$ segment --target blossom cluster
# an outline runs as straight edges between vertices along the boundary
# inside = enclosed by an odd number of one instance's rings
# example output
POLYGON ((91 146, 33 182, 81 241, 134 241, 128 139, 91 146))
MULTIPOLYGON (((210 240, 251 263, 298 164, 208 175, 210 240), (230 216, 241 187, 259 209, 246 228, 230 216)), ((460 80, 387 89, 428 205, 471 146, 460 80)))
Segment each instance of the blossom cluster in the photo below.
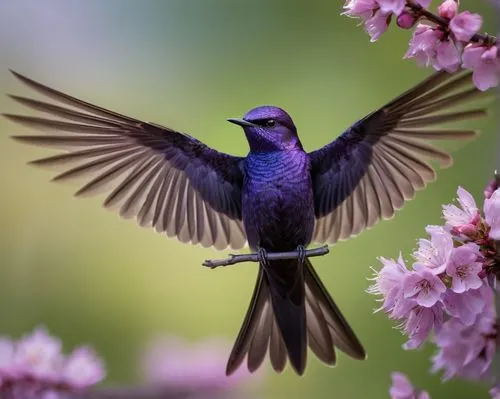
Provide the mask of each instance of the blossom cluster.
POLYGON ((7 399, 24 399, 31 398, 64 399, 73 394, 79 393, 96 384, 104 378, 105 372, 104 366, 93 350, 87 347, 76 348, 66 357, 62 352, 62 344, 58 339, 49 335, 44 327, 40 327, 16 341, 6 337, 0 337, 0 397, 7 399))
POLYGON ((344 6, 344 14, 351 17, 360 18, 372 41, 376 41, 387 29, 393 18, 398 26, 404 29, 415 28, 414 32, 409 44, 409 49, 403 58, 414 58, 419 65, 453 73, 461 68, 473 70, 473 81, 477 88, 484 91, 499 84, 500 76, 500 53, 499 44, 495 37, 479 34, 483 21, 480 15, 465 11, 459 13, 457 0, 446 0, 439 6, 437 16, 426 9, 430 4, 432 0, 348 0, 344 6))
POLYGON ((380 258, 383 267, 376 273, 375 282, 369 289, 370 293, 382 295, 382 309, 392 319, 398 320, 409 340, 403 345, 407 349, 417 348, 434 332, 433 340, 440 351, 432 358, 434 371, 443 370, 443 378, 459 377, 478 380, 488 376, 494 353, 497 333, 496 319, 492 290, 488 283, 488 275, 498 272, 496 240, 500 239, 500 189, 487 189, 482 215, 471 194, 459 186, 457 193, 459 206, 452 204, 443 206, 445 226, 428 226, 426 230, 430 237, 418 241, 418 249, 413 253, 414 262, 409 270, 400 254, 399 260, 380 258))

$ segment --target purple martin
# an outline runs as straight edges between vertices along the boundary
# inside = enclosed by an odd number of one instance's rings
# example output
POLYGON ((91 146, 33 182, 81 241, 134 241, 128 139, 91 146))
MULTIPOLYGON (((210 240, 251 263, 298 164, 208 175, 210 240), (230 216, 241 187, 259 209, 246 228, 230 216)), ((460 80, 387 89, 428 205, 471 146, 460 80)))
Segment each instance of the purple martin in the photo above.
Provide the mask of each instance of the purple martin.
POLYGON ((62 171, 54 180, 65 181, 83 177, 87 182, 74 195, 85 196, 107 191, 103 206, 117 209, 123 218, 136 218, 140 226, 152 227, 170 237, 207 247, 240 249, 246 245, 262 254, 255 288, 246 316, 227 363, 226 375, 230 375, 247 359, 248 369, 253 372, 260 367, 268 352, 272 367, 278 372, 284 371, 287 359, 297 374, 302 375, 306 366, 307 345, 323 363, 334 365, 336 361, 335 347, 357 360, 366 358, 364 349, 307 258, 288 260, 267 260, 265 252, 303 250, 311 243, 333 243, 358 234, 380 220, 389 218, 420 190, 437 177, 431 162, 438 161, 442 167, 451 165, 452 159, 448 153, 429 143, 434 140, 472 139, 476 131, 436 128, 438 124, 484 116, 484 108, 468 108, 470 100, 482 94, 471 85, 471 73, 450 74, 438 72, 354 124, 327 145, 312 152, 305 152, 291 117, 283 109, 273 106, 263 106, 252 109, 242 118, 228 120, 242 127, 250 148, 247 157, 232 156, 213 149, 191 136, 157 124, 141 121, 85 102, 13 72, 20 81, 46 98, 39 100, 11 95, 12 100, 48 116, 3 115, 8 119, 44 134, 13 136, 17 141, 64 150, 59 154, 30 162, 39 166, 59 167, 62 171), (467 109, 452 109, 461 105, 467 109))

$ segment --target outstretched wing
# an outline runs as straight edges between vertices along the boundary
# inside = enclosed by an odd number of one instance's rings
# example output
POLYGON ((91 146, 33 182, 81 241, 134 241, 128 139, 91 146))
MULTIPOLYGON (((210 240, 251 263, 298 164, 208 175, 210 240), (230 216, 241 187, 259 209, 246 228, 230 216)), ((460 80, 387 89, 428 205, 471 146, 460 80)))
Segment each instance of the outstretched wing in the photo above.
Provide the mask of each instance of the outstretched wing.
POLYGON ((374 225, 378 220, 389 218, 430 181, 435 180, 435 171, 427 161, 438 161, 443 168, 452 165, 452 158, 448 153, 427 142, 431 140, 446 140, 471 139, 476 135, 474 130, 451 130, 437 129, 432 126, 441 123, 481 117, 487 112, 482 108, 454 111, 450 109, 476 98, 482 93, 471 85, 471 73, 449 75, 445 72, 438 72, 378 110, 356 123, 335 140, 322 148, 310 153, 315 204, 316 224, 313 240, 320 243, 332 243, 356 234, 374 225))
POLYGON ((104 202, 105 207, 118 208, 121 216, 125 218, 136 217, 140 226, 153 226, 158 232, 177 237, 180 241, 223 249, 229 246, 236 249, 244 246, 246 241, 241 212, 242 158, 218 152, 192 137, 158 125, 137 120, 90 104, 45 86, 17 73, 12 72, 19 80, 46 97, 56 101, 60 105, 12 95, 12 99, 30 108, 50 115, 51 119, 29 116, 5 114, 8 119, 47 134, 13 137, 21 142, 64 150, 64 153, 30 162, 38 166, 57 167, 64 172, 54 177, 54 181, 62 181, 85 178, 87 183, 77 191, 76 196, 92 195, 104 191, 109 193, 104 202))

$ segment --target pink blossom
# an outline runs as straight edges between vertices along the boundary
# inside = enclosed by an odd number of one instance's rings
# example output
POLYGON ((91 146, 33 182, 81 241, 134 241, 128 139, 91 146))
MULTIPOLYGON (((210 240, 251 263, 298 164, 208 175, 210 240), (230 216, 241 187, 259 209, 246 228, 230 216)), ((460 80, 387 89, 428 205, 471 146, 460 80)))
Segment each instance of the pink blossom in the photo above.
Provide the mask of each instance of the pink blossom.
POLYGON ((500 240, 500 189, 496 189, 493 193, 490 198, 485 200, 484 205, 485 222, 489 225, 490 229, 489 233, 489 237, 494 240, 500 240))
POLYGON ((468 11, 464 11, 451 19, 449 26, 454 35, 456 39, 461 41, 468 42, 472 37, 472 36, 478 32, 482 25, 482 17, 478 14, 473 14, 468 11))
POLYGON ((476 322, 469 326, 466 326, 457 319, 451 319, 444 324, 441 329, 436 335, 434 340, 440 350, 437 355, 433 358, 433 371, 444 370, 443 379, 446 380, 456 376, 473 380, 477 380, 483 377, 489 370, 495 350, 494 331, 495 315, 491 305, 490 309, 477 316, 476 322))
POLYGON ((215 389, 221 391, 233 388, 243 383, 250 375, 246 367, 241 367, 232 375, 228 377, 225 373, 226 354, 228 346, 223 341, 216 339, 211 339, 192 344, 187 343, 181 339, 173 337, 167 337, 152 342, 146 352, 143 361, 143 369, 145 377, 150 383, 171 386, 182 389, 215 389))
POLYGON ((390 14, 385 14, 379 9, 372 17, 366 20, 364 24, 364 28, 371 38, 371 42, 377 41, 383 33, 387 30, 389 23, 390 14))
POLYGON ((446 291, 446 287, 439 277, 436 276, 427 269, 423 267, 415 271, 408 274, 404 279, 403 286, 404 297, 414 299, 418 305, 426 307, 433 307, 440 299, 442 294, 446 291))
POLYGON ((458 235, 465 231, 473 231, 477 230, 477 223, 479 222, 480 218, 479 210, 473 197, 468 191, 459 186, 457 193, 458 200, 460 208, 453 204, 443 205, 443 215, 446 221, 446 227, 454 232, 458 235))
POLYGON ((360 18, 366 20, 372 17, 375 11, 378 7, 376 0, 347 0, 344 6, 345 11, 341 14, 351 17, 356 18, 360 18))
POLYGON ((96 384, 104 379, 105 375, 105 371, 102 363, 94 351, 91 348, 83 347, 73 351, 66 361, 62 369, 61 376, 65 383, 77 389, 85 388, 96 384))
POLYGON ((436 332, 440 331, 444 316, 443 311, 443 307, 439 301, 435 306, 428 308, 429 307, 416 306, 410 311, 407 318, 402 325, 405 333, 409 336, 409 340, 403 346, 406 350, 418 348, 427 338, 433 328, 436 332))
POLYGON ((414 388, 407 377, 403 373, 397 372, 391 373, 392 381, 392 385, 389 392, 391 399, 431 399, 428 393, 424 391, 420 391, 414 388))
POLYGON ((446 272, 452 279, 451 289, 457 293, 462 293, 471 289, 476 289, 482 286, 483 282, 479 275, 482 270, 482 263, 478 262, 477 261, 480 255, 479 250, 479 246, 473 243, 467 243, 455 249, 452 253, 452 255, 446 269, 446 272))
POLYGON ((418 64, 426 67, 432 64, 436 57, 436 48, 443 34, 441 31, 431 26, 424 24, 418 24, 412 37, 409 48, 404 58, 415 58, 418 64))
POLYGON ((32 377, 36 379, 57 379, 63 363, 63 359, 61 351, 62 347, 60 340, 49 335, 44 327, 39 327, 32 334, 28 334, 21 338, 17 345, 13 359, 13 363, 16 370, 24 375, 32 377))
POLYGON ((447 290, 441 301, 444 307, 444 310, 452 317, 460 320, 465 325, 470 325, 475 322, 477 316, 490 307, 492 302, 492 293, 490 287, 484 283, 480 288, 467 291, 459 294, 451 290, 447 290))
POLYGON ((438 43, 435 49, 436 51, 435 60, 433 65, 436 70, 444 70, 450 73, 456 72, 459 68, 462 62, 461 51, 452 40, 448 38, 447 40, 441 41, 438 43))
POLYGON ((417 250, 413 255, 416 260, 416 263, 414 267, 424 267, 430 269, 435 274, 439 274, 445 271, 448 262, 454 247, 453 240, 450 234, 442 230, 433 229, 428 231, 431 236, 431 240, 423 239, 419 239, 419 246, 417 250))
POLYGON ((375 272, 375 284, 369 287, 368 292, 369 293, 383 296, 384 303, 381 309, 388 313, 393 312, 396 305, 402 299, 402 287, 404 278, 409 272, 400 253, 399 258, 397 262, 392 259, 387 259, 380 257, 379 259, 383 266, 379 272, 375 272))
POLYGON ((377 0, 378 5, 379 4, 381 12, 385 14, 393 13, 397 16, 399 16, 402 12, 405 6, 406 2, 406 0, 377 0))
POLYGON ((462 67, 470 69, 473 69, 473 81, 477 88, 484 91, 499 84, 500 68, 500 55, 496 46, 489 47, 477 44, 470 44, 464 48, 463 61, 462 67))
POLYGON ((18 399, 32 398, 43 399, 48 398, 62 399, 68 397, 101 381, 104 377, 104 368, 95 355, 90 356, 90 349, 76 349, 67 360, 62 353, 60 341, 48 334, 46 328, 40 327, 31 334, 24 335, 17 343, 7 338, 0 338, 0 392, 10 398, 18 399))
POLYGON ((458 11, 458 4, 456 0, 445 0, 438 8, 438 12, 440 17, 444 18, 451 19, 450 20, 456 16, 458 11))

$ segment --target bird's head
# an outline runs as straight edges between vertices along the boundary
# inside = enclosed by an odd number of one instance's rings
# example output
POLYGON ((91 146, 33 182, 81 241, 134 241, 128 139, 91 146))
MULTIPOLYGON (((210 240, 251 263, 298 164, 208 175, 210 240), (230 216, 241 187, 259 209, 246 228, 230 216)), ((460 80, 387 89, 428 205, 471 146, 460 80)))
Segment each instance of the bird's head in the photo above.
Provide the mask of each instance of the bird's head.
POLYGON ((303 148, 298 137, 296 128, 290 116, 283 109, 272 106, 261 106, 253 109, 246 113, 242 119, 238 118, 231 118, 227 120, 241 126, 244 131, 250 146, 250 151, 261 152, 269 152, 279 150, 284 150, 298 148, 303 148))

